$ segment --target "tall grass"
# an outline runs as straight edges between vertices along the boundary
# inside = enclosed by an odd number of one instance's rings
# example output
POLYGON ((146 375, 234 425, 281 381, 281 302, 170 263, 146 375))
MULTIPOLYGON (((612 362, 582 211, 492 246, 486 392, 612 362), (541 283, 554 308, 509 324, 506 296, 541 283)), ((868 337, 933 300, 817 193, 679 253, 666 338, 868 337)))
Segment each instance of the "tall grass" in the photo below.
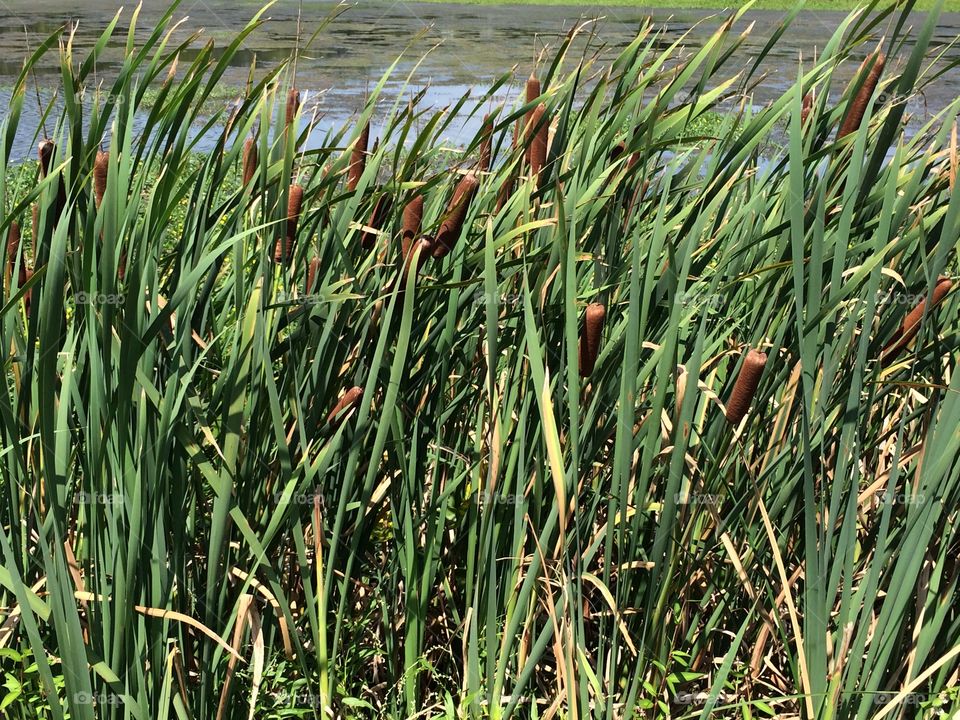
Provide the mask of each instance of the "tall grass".
POLYGON ((0 333, 6 354, 0 412, 4 498, 0 506, 0 642, 7 717, 94 718, 366 717, 847 718, 915 717, 958 706, 960 434, 957 301, 952 289, 960 224, 956 118, 960 100, 906 134, 907 103, 942 71, 928 63, 937 14, 921 19, 908 44, 905 13, 872 6, 845 19, 783 95, 764 108, 743 102, 759 63, 742 66, 744 35, 739 11, 699 48, 668 44, 650 24, 607 66, 573 52, 580 28, 561 39, 526 90, 506 74, 487 95, 440 110, 382 96, 392 67, 352 123, 305 151, 310 114, 293 90, 292 64, 256 73, 232 119, 200 112, 261 15, 221 49, 174 35, 173 8, 141 43, 129 16, 123 65, 98 91, 93 70, 106 44, 123 38, 118 15, 84 57, 66 35, 53 35, 27 60, 0 128, 0 234, 12 239, 36 207, 34 231, 8 244, 0 333), (44 109, 51 138, 24 138, 18 130, 32 70, 59 52, 62 102, 44 109), (847 88, 837 88, 832 74, 881 42, 881 56, 847 88), (453 152, 440 138, 454 125, 487 114, 478 136, 453 152), (9 162, 14 144, 27 141, 50 150, 47 167, 9 162), (695 128, 719 108, 720 128, 706 136, 695 128), (523 133, 536 115, 548 133, 523 133), (141 110, 144 94, 159 87, 155 104, 141 110), (837 130, 863 104, 849 134, 837 130), (495 104, 507 86, 516 102, 495 104), (382 140, 368 149, 371 122, 382 140))

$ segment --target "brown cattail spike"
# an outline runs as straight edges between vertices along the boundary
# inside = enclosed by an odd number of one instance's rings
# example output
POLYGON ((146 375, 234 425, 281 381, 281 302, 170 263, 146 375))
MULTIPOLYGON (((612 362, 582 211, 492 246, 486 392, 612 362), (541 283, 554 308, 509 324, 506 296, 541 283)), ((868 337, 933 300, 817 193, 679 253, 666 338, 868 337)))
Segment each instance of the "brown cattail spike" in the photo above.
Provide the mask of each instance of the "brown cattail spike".
MULTIPOLYGON (((884 360, 890 360, 906 347, 919 331, 921 321, 928 304, 928 298, 924 298, 909 312, 891 341, 883 350, 884 360)), ((940 277, 935 284, 932 295, 931 309, 940 304, 952 288, 952 281, 945 277, 940 277)))
POLYGON ((433 257, 442 258, 451 251, 459 238, 472 200, 479 185, 478 179, 472 173, 464 176, 457 185, 433 244, 433 257))
POLYGON ((542 102, 533 110, 527 130, 527 157, 530 167, 531 175, 537 176, 546 162, 549 127, 549 121, 546 115, 546 107, 542 102))
POLYGON ((303 197, 303 188, 297 184, 291 184, 288 193, 288 206, 285 244, 278 241, 275 253, 275 261, 279 262, 283 261, 290 262, 297 237, 297 233, 303 197))
POLYGON ((286 104, 286 111, 285 118, 286 126, 290 126, 294 124, 298 112, 300 108, 300 93, 296 88, 291 88, 288 92, 286 104))
POLYGON ((50 139, 44 139, 39 143, 38 150, 38 156, 40 167, 42 177, 46 177, 49 173, 51 160, 55 150, 55 144, 50 139))
POLYGON ((351 155, 351 161, 348 172, 347 190, 351 192, 355 191, 364 172, 366 163, 366 153, 369 141, 369 122, 361 132, 353 148, 351 155))
MULTIPOLYGON (((377 231, 381 230, 382 226, 390 212, 392 205, 392 199, 389 195, 384 193, 378 197, 367 224, 372 230, 377 231)), ((377 232, 364 231, 361 236, 361 246, 366 249, 370 249, 376 244, 377 232)))
POLYGON ((813 105, 813 96, 810 91, 803 96, 801 112, 801 126, 805 126, 813 105))
POLYGON ((8 280, 12 273, 15 267, 21 244, 21 235, 19 225, 14 220, 11 224, 8 230, 7 243, 7 266, 8 280))
POLYGON ((309 295, 314 292, 315 288, 314 285, 318 276, 320 265, 319 257, 315 256, 311 258, 308 267, 305 292, 309 295))
POLYGON ((531 103, 541 95, 541 84, 533 71, 526 82, 525 93, 525 98, 527 104, 531 103))
POLYGON ((885 55, 878 51, 868 56, 861 67, 861 71, 856 76, 861 82, 858 92, 851 102, 837 135, 838 140, 857 130, 860 126, 868 103, 874 92, 883 71, 885 63, 885 55), (865 69, 867 73, 865 78, 863 73, 865 69))
POLYGON ((750 349, 745 356, 738 376, 726 406, 726 418, 731 424, 736 425, 746 416, 756 392, 767 358, 766 354, 756 350, 750 349))
POLYGON ((257 144, 254 138, 247 138, 244 143, 242 163, 242 182, 244 187, 248 186, 252 180, 257 170, 259 164, 257 144))
POLYGON ((402 215, 402 228, 401 241, 402 257, 407 258, 410 252, 412 243, 414 239, 420 232, 424 206, 424 200, 421 195, 417 195, 409 202, 405 205, 402 215))
POLYGON ((95 158, 93 175, 94 183, 94 191, 96 207, 100 208, 106 191, 109 165, 109 154, 106 152, 98 151, 95 158))
POLYGON ((363 387, 355 386, 345 392, 340 398, 332 410, 328 415, 326 420, 328 424, 335 423, 339 425, 348 410, 357 406, 361 400, 363 395, 363 387))
POLYGON ((492 139, 492 121, 489 114, 485 115, 481 129, 481 139, 479 149, 478 169, 481 173, 489 171, 491 161, 492 139))
POLYGON ((581 334, 579 345, 579 366, 580 376, 585 378, 591 376, 594 370, 599 351, 605 319, 605 307, 599 303, 591 303, 586 307, 584 325, 581 334))

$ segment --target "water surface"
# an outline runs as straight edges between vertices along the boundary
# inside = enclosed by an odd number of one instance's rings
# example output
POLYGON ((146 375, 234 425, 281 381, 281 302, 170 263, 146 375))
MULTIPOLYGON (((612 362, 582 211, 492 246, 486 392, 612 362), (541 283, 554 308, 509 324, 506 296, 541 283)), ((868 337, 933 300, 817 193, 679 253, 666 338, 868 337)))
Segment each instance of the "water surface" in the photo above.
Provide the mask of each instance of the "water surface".
MULTIPOLYGON (((394 60, 407 50, 384 96, 387 101, 394 99, 415 62, 430 50, 415 71, 408 92, 426 90, 425 103, 441 109, 472 89, 479 98, 495 79, 512 70, 514 80, 495 99, 515 98, 524 78, 537 67, 542 70, 545 48, 556 46, 563 35, 579 20, 598 18, 576 47, 577 53, 602 48, 602 57, 610 58, 631 41, 648 17, 664 30, 663 47, 684 35, 687 52, 696 51, 718 26, 724 14, 707 10, 586 6, 482 6, 364 1, 354 3, 297 59, 296 84, 305 92, 307 109, 317 109, 320 130, 348 121, 362 106, 366 95, 394 60)), ((5 103, 24 57, 48 35, 65 24, 75 24, 76 57, 83 57, 121 5, 114 0, 70 2, 47 0, 3 0, 0 4, 5 19, 0 28, 0 102, 5 103)), ((224 79, 224 87, 244 85, 252 61, 262 70, 275 66, 316 30, 321 20, 335 9, 334 2, 280 0, 267 11, 270 22, 250 35, 224 79)), ((800 14, 760 67, 766 79, 753 91, 751 101, 760 105, 779 95, 798 75, 798 59, 812 60, 847 14, 839 12, 807 11, 800 14)), ((256 1, 188 0, 173 15, 183 20, 177 39, 199 30, 222 48, 260 8, 256 1)), ((748 11, 738 26, 741 30, 754 25, 742 56, 730 62, 723 76, 747 66, 785 16, 781 11, 748 11)), ((960 75, 951 70, 909 104, 915 126, 960 95, 960 75)), ((112 77, 122 59, 127 25, 133 8, 128 6, 96 72, 107 80, 112 77)), ((32 153, 33 136, 37 131, 38 105, 35 101, 26 105, 15 153, 32 153)), ((942 15, 933 42, 945 46, 960 37, 960 14, 942 15)), ((49 64, 40 67, 33 82, 43 98, 60 82, 54 53, 49 64)), ((165 2, 149 2, 140 12, 138 37, 145 38, 165 10, 165 2)), ((451 125, 448 134, 453 143, 473 136, 476 121, 451 125)), ((838 73, 837 87, 841 87, 854 72, 861 57, 856 57, 838 73)), ((960 58, 960 48, 952 47, 944 54, 947 60, 960 58)), ((912 24, 917 29, 926 17, 916 13, 912 24)), ((905 58, 913 42, 909 37, 900 57, 905 58)))

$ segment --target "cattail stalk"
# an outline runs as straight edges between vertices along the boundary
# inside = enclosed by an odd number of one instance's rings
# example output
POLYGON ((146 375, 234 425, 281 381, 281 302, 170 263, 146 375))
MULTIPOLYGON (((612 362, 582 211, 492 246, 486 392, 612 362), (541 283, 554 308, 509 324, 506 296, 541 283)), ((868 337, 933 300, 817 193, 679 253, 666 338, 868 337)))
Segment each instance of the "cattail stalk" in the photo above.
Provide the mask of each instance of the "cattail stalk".
POLYGON ((424 199, 422 195, 418 195, 405 205, 402 215, 402 226, 401 243, 402 257, 408 258, 414 238, 419 234, 421 226, 424 206, 424 199))
POLYGON ((433 244, 433 257, 442 258, 452 250, 459 238, 472 200, 479 185, 478 179, 472 173, 466 175, 461 179, 456 188, 433 244))
POLYGON ((366 124, 361 133, 353 148, 351 156, 351 162, 348 171, 347 189, 351 192, 355 191, 365 170, 366 160, 366 153, 369 141, 369 123, 366 124))
POLYGON ((257 170, 259 164, 257 144, 254 138, 247 138, 244 143, 242 162, 242 183, 244 187, 248 186, 252 180, 257 170))
POLYGON ((882 52, 876 51, 867 57, 856 77, 862 78, 862 83, 859 90, 849 106, 845 117, 838 132, 837 139, 842 138, 857 130, 860 126, 866 110, 867 104, 872 96, 882 74, 885 63, 885 56, 882 52), (867 76, 863 78, 863 71, 866 67, 870 67, 867 76))
POLYGON ((749 349, 745 356, 738 376, 729 399, 726 405, 726 418, 731 424, 736 425, 746 416, 754 397, 767 360, 767 355, 757 350, 749 349))
POLYGON ((286 223, 286 235, 284 244, 278 240, 275 252, 275 262, 285 261, 289 262, 292 258, 294 246, 297 238, 297 233, 303 197, 303 188, 298 184, 291 184, 288 193, 288 209, 286 223))
POLYGON ((584 325, 581 333, 579 345, 579 368, 580 376, 584 378, 592 376, 599 353, 600 346, 605 320, 605 307, 599 303, 591 303, 586 307, 584 325))
POLYGON ((109 161, 109 152, 97 151, 94 164, 93 178, 94 182, 94 191, 96 207, 99 209, 101 205, 106 191, 108 175, 109 161))

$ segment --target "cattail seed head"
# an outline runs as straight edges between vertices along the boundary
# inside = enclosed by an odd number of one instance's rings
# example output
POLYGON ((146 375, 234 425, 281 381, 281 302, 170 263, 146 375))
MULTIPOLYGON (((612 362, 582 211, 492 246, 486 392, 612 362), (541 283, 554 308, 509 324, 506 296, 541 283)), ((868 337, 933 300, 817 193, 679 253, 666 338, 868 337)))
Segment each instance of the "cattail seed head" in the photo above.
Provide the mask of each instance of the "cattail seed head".
MULTIPOLYGON (((377 231, 381 230, 384 222, 389 213, 392 206, 392 199, 388 194, 384 193, 378 197, 367 224, 367 226, 377 231)), ((361 246, 367 249, 371 248, 376 244, 377 232, 364 231, 361 236, 361 246)))
POLYGON ((801 126, 805 126, 813 105, 813 96, 811 91, 803 95, 801 113, 801 126))
POLYGON ((921 321, 928 305, 928 300, 932 300, 931 309, 940 304, 952 288, 952 281, 946 277, 939 277, 935 285, 931 297, 922 299, 906 316, 893 338, 883 351, 884 360, 888 360, 894 357, 909 344, 919 331, 921 321))
POLYGON ((492 140, 492 121, 488 113, 484 118, 481 130, 481 140, 479 148, 478 171, 485 172, 489 171, 491 162, 492 140))
POLYGON ((409 255, 414 238, 419 234, 423 216, 424 202, 423 196, 418 195, 405 205, 402 215, 402 224, 401 245, 402 255, 405 259, 409 255))
POLYGON ((726 418, 731 424, 736 425, 746 416, 756 392, 767 358, 766 354, 756 350, 750 349, 745 356, 738 376, 726 406, 726 418))
POLYGON ((106 191, 108 174, 109 160, 109 153, 102 151, 98 151, 95 158, 93 175, 94 183, 94 191, 96 207, 100 208, 106 191))
POLYGON ((21 235, 18 223, 13 221, 8 229, 7 244, 7 265, 8 273, 12 273, 15 266, 17 258, 21 245, 21 235))
POLYGON ((351 161, 348 172, 347 190, 351 192, 355 191, 364 172, 366 161, 366 153, 369 141, 369 122, 361 132, 353 148, 351 155, 351 161))
POLYGON ((292 258, 294 245, 297 238, 297 233, 303 197, 303 188, 298 184, 291 184, 288 193, 288 206, 285 243, 278 242, 275 252, 275 262, 288 261, 292 258))
POLYGON ((294 124, 298 112, 299 112, 301 100, 300 92, 295 88, 291 88, 288 92, 286 103, 286 109, 285 118, 286 126, 290 126, 294 124))
POLYGON ((525 95, 526 103, 531 103, 541 95, 541 84, 533 71, 528 79, 527 78, 525 89, 525 95))
POLYGON ((257 170, 259 164, 257 144, 254 138, 247 138, 244 143, 242 162, 242 181, 244 188, 251 182, 257 170))
POLYGON ((55 143, 48 139, 44 139, 39 143, 38 150, 38 156, 42 178, 46 176, 49 172, 51 160, 55 150, 55 143))
POLYGON ((305 291, 309 296, 315 289, 314 285, 319 274, 320 262, 319 257, 313 256, 308 265, 305 291))
POLYGON ((546 115, 546 106, 541 102, 532 112, 527 130, 527 157, 530 167, 531 175, 537 176, 546 162, 549 128, 549 121, 546 115))
POLYGON ((579 368, 580 376, 584 378, 591 376, 594 370, 599 351, 605 320, 605 307, 599 303, 591 303, 586 307, 584 323, 579 342, 579 368))
POLYGON ((442 258, 451 251, 459 238, 472 200, 479 185, 478 179, 472 173, 466 175, 461 179, 456 188, 433 244, 433 257, 442 258))
POLYGON ((879 81, 885 65, 885 55, 881 52, 877 51, 868 56, 861 67, 861 71, 857 73, 857 78, 862 78, 862 83, 856 95, 851 102, 837 135, 838 140, 857 130, 860 126, 868 103, 879 81), (863 70, 869 66, 869 71, 864 79, 863 70))
POLYGON ((337 402, 327 417, 326 422, 338 426, 349 410, 357 406, 362 399, 363 393, 363 387, 355 386, 345 392, 337 402))

